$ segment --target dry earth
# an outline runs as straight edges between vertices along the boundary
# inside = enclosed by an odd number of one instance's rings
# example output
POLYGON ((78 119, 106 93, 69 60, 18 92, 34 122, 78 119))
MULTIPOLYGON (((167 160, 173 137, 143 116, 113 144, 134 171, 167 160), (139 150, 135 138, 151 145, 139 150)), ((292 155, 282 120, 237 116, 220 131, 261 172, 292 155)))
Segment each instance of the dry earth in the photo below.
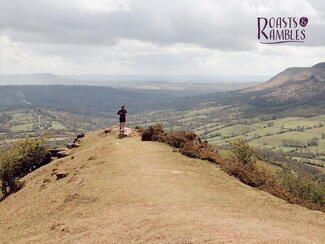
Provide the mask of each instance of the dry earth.
POLYGON ((109 135, 99 131, 91 133, 82 139, 81 147, 70 150, 68 157, 56 160, 23 178, 26 186, 0 203, 0 243, 7 243, 184 243, 267 243, 325 243, 325 213, 308 210, 300 206, 291 205, 269 194, 250 187, 227 175, 215 165, 207 162, 186 157, 176 152, 169 146, 155 142, 141 142, 140 137, 135 135, 119 139, 117 133, 114 129, 109 135))

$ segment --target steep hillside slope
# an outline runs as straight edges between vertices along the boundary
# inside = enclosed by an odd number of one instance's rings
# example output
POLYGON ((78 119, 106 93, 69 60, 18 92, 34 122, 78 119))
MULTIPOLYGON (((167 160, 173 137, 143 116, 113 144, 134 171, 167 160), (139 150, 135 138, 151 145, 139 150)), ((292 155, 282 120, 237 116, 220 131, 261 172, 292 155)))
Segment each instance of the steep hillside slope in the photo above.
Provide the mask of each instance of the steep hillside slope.
POLYGON ((312 101, 317 100, 324 97, 325 89, 325 62, 321 62, 311 67, 289 68, 278 74, 271 79, 267 82, 261 85, 246 90, 251 92, 262 91, 266 93, 261 96, 266 100, 281 102, 308 102, 312 101))
POLYGON ((170 147, 164 144, 153 142, 141 142, 137 135, 120 139, 115 129, 107 135, 101 131, 91 133, 82 139, 81 146, 69 151, 69 157, 56 160, 23 178, 26 186, 0 203, 0 243, 325 243, 325 214, 287 203, 269 194, 250 187, 227 175, 214 164, 186 157, 176 152, 170 147))
POLYGON ((321 80, 325 78, 325 62, 323 62, 315 65, 311 67, 296 67, 288 68, 285 70, 281 72, 272 78, 267 82, 251 89, 254 90, 260 90, 268 88, 272 88, 279 87, 287 83, 300 82, 298 81, 308 80, 309 78, 316 77, 321 80))
POLYGON ((299 73, 303 72, 309 68, 303 67, 291 67, 293 68, 288 68, 278 74, 265 83, 252 88, 252 90, 260 90, 268 88, 272 88, 280 86, 287 82, 294 76, 299 73))

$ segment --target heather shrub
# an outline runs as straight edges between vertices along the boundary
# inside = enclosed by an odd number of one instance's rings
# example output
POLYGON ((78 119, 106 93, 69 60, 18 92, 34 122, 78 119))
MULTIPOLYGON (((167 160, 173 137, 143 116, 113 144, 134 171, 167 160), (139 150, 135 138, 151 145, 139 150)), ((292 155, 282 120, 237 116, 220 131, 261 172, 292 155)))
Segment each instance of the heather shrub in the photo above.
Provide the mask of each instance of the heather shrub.
POLYGON ((220 167, 228 173, 228 174, 233 175, 239 179, 243 182, 253 187, 257 187, 264 190, 269 192, 272 194, 287 200, 291 197, 287 194, 287 190, 280 184, 273 173, 264 169, 257 167, 256 163, 256 159, 257 155, 253 148, 248 145, 245 141, 241 140, 237 140, 235 141, 229 142, 234 157, 227 159, 220 167))
POLYGON ((267 177, 265 183, 261 186, 258 188, 265 191, 284 200, 285 200, 290 203, 297 203, 299 202, 297 198, 289 192, 287 190, 278 180, 274 175, 270 175, 268 172, 269 177, 267 177))
POLYGON ((157 125, 149 126, 144 132, 142 136, 142 141, 157 141, 165 143, 173 147, 178 148, 181 153, 187 156, 194 158, 198 158, 209 161, 214 162, 219 162, 219 157, 217 151, 210 148, 207 142, 202 142, 200 138, 196 134, 192 132, 182 132, 168 133, 164 132, 163 128, 161 124, 155 124, 157 125))
POLYGON ((238 140, 227 142, 230 144, 232 153, 234 154, 237 159, 241 164, 246 165, 250 167, 254 165, 256 162, 255 154, 256 156, 256 154, 252 147, 251 147, 244 141, 240 139, 238 140))
POLYGON ((308 177, 301 177, 296 175, 291 171, 287 169, 282 169, 280 173, 276 175, 270 171, 256 167, 256 154, 252 148, 248 144, 241 140, 230 143, 234 157, 226 160, 221 164, 221 168, 231 175, 233 175, 246 184, 261 189, 270 193, 291 203, 298 203, 306 207, 313 209, 325 210, 324 203, 325 205, 325 189, 317 182, 308 177))
POLYGON ((14 174, 13 172, 14 172, 12 163, 8 160, 3 161, 5 160, 2 159, 5 157, 1 156, 0 167, 0 190, 1 192, 0 199, 4 198, 10 194, 11 193, 16 191, 20 189, 21 186, 14 174))
POLYGON ((163 140, 163 141, 169 145, 177 148, 181 148, 186 144, 190 142, 193 142, 197 137, 197 135, 195 133, 191 132, 174 132, 176 133, 165 134, 163 140))
POLYGON ((44 140, 42 139, 25 139, 19 141, 13 145, 10 149, 3 151, 0 157, 0 184, 1 198, 5 197, 11 193, 18 190, 20 186, 18 179, 24 176, 33 170, 34 170, 49 162, 51 158, 44 140))
POLYGON ((166 133, 164 132, 162 124, 157 124, 150 126, 143 132, 142 137, 142 141, 158 141, 163 142, 163 137, 164 137, 166 133))
POLYGON ((325 204, 325 189, 319 184, 315 181, 305 176, 304 177, 296 175, 291 171, 288 169, 284 169, 279 176, 283 185, 287 190, 287 191, 298 198, 318 204, 323 205, 325 204))
POLYGON ((269 176, 266 171, 258 171, 256 167, 256 161, 255 154, 252 148, 246 143, 242 140, 238 140, 234 141, 228 142, 231 147, 231 152, 233 153, 233 157, 228 159, 225 163, 221 165, 221 168, 229 174, 234 176, 240 179, 244 183, 254 187, 259 187, 265 184, 269 176))
POLYGON ((210 148, 207 143, 197 142, 187 142, 180 148, 180 152, 185 155, 189 157, 202 159, 203 160, 207 160, 211 162, 218 163, 220 163, 221 160, 217 151, 210 148))
POLYGON ((249 185, 253 187, 260 187, 264 185, 268 180, 269 177, 271 177, 267 172, 262 170, 258 170, 252 163, 246 164, 245 164, 237 159, 239 158, 230 158, 226 160, 221 164, 221 168, 230 175, 233 175, 244 183, 249 185))

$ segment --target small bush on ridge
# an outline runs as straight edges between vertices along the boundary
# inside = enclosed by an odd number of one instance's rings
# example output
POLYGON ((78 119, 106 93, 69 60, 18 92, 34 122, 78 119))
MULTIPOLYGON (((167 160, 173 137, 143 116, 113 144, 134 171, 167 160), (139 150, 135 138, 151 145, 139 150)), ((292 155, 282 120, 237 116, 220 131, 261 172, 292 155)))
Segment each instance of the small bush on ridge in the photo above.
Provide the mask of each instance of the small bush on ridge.
POLYGON ((164 132, 162 124, 157 124, 150 126, 143 132, 142 137, 142 141, 158 141, 163 142, 163 137, 164 137, 166 133, 164 132))
POLYGON ((292 171, 288 169, 283 169, 279 176, 281 180, 281 182, 289 192, 301 199, 322 205, 324 205, 325 203, 325 189, 323 188, 316 182, 309 178, 295 175, 292 171))
POLYGON ((180 152, 185 155, 189 157, 202 159, 203 160, 207 160, 211 162, 218 163, 222 162, 221 161, 221 159, 217 151, 211 149, 207 143, 203 143, 189 142, 185 144, 184 145, 184 146, 180 148, 180 152))
POLYGON ((180 148, 184 147, 184 145, 195 140, 196 140, 197 136, 195 133, 191 132, 174 132, 176 133, 165 134, 163 138, 163 142, 167 143, 167 144, 176 148, 180 148))
POLYGON ((14 144, 11 148, 4 151, 2 153, 0 156, 0 188, 1 194, 0 199, 6 197, 11 193, 18 190, 20 186, 18 179, 24 176, 30 172, 50 162, 51 158, 44 140, 42 139, 23 139, 14 144))
POLYGON ((209 161, 217 163, 219 160, 219 156, 217 151, 211 149, 206 142, 202 142, 200 138, 196 134, 192 132, 184 132, 166 133, 163 129, 162 124, 157 124, 148 127, 142 135, 142 141, 157 141, 165 143, 173 147, 178 148, 181 153, 187 156, 194 158, 198 158, 209 161))

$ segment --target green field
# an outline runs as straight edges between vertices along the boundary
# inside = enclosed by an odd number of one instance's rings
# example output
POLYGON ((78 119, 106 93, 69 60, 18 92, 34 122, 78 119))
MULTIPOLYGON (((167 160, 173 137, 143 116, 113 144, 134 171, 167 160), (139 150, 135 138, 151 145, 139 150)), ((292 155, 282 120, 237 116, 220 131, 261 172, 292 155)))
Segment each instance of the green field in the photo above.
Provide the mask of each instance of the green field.
MULTIPOLYGON (((318 116, 316 117, 307 118, 299 117, 291 117, 272 120, 249 124, 240 124, 228 126, 220 129, 215 128, 210 132, 205 135, 209 142, 217 145, 224 146, 227 144, 227 140, 244 139, 248 140, 249 144, 257 148, 264 148, 276 151, 281 151, 288 154, 301 155, 305 161, 310 161, 310 158, 314 158, 317 160, 324 160, 325 150, 325 121, 324 116, 318 116), (315 145, 310 145, 312 140, 316 140, 315 145), (308 155, 308 159, 304 158, 308 155)), ((199 130, 198 133, 203 132, 199 130)))
POLYGON ((33 123, 31 121, 30 123, 22 124, 14 125, 10 127, 10 131, 13 132, 25 132, 32 131, 33 127, 33 123))
POLYGON ((55 130, 65 130, 66 128, 63 124, 57 121, 51 121, 51 128, 55 130))
POLYGON ((63 146, 71 142, 76 134, 86 131, 108 126, 112 123, 110 120, 101 118, 93 118, 56 110, 46 109, 25 109, 27 110, 18 109, 16 110, 11 110, 3 112, 0 112, 0 147, 8 143, 13 142, 20 138, 33 137, 45 137, 51 146, 63 146))
POLYGON ((320 115, 309 117, 290 116, 277 118, 273 115, 265 116, 245 116, 242 110, 237 107, 225 106, 221 106, 210 104, 205 106, 195 107, 189 110, 177 111, 172 109, 168 110, 163 110, 146 114, 145 122, 141 116, 132 117, 132 124, 137 125, 147 126, 158 122, 163 124, 168 131, 193 131, 198 134, 201 138, 205 139, 210 143, 222 148, 228 146, 228 141, 239 139, 244 139, 251 145, 256 148, 267 149, 293 157, 300 157, 302 163, 312 163, 317 161, 317 165, 322 166, 325 161, 325 115, 320 115))

